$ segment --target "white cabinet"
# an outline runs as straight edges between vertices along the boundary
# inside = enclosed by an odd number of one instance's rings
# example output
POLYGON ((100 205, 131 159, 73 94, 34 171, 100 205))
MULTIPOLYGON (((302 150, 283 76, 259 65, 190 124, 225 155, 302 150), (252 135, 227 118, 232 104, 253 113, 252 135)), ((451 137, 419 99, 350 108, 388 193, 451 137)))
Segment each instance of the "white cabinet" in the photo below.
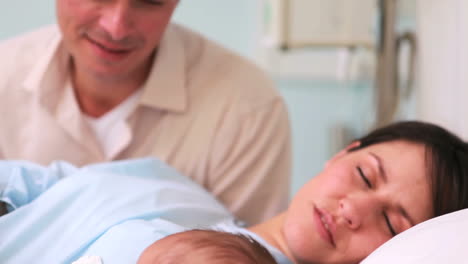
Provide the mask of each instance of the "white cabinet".
POLYGON ((273 75, 280 78, 318 80, 333 80, 344 81, 360 79, 368 80, 373 78, 375 60, 373 47, 376 41, 376 35, 377 0, 261 0, 259 22, 261 28, 258 47, 256 53, 257 62, 273 75))
POLYGON ((375 30, 374 25, 376 14, 376 0, 263 0, 263 6, 266 38, 278 45, 289 48, 306 47, 316 45, 321 46, 325 45, 352 46, 372 46, 374 42, 375 30))

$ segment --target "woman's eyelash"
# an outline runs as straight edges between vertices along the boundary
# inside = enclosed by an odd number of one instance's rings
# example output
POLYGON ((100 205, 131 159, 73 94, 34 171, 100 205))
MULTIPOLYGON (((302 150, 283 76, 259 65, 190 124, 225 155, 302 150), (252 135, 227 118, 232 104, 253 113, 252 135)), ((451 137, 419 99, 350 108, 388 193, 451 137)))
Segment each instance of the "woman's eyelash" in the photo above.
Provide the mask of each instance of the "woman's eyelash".
MULTIPOLYGON (((383 215, 387 226, 392 236, 396 236, 397 234, 395 230, 392 225, 388 216, 385 212, 382 212, 383 215)), ((357 170, 358 170, 360 176, 365 183, 369 188, 372 188, 372 184, 368 178, 364 173, 360 166, 357 166, 357 170)))
POLYGON ((357 171, 358 169, 359 174, 363 180, 369 188, 372 188, 372 184, 368 178, 366 177, 361 168, 362 167, 357 166, 357 171))
POLYGON ((392 236, 396 236, 397 234, 390 221, 388 216, 384 211, 383 214, 384 218, 392 236))
POLYGON ((149 0, 145 0, 146 3, 153 5, 160 6, 164 4, 163 2, 159 1, 149 0))

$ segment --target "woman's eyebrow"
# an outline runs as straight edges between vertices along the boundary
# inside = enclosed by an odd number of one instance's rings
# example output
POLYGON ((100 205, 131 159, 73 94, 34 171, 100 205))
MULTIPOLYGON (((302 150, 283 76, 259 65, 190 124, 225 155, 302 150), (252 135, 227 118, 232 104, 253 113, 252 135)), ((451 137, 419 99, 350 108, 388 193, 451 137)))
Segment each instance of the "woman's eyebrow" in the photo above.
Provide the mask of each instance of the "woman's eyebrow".
POLYGON ((387 175, 385 170, 384 167, 383 163, 380 157, 375 154, 371 152, 369 152, 370 156, 372 156, 376 161, 378 166, 379 174, 381 177, 384 183, 387 183, 387 175))
MULTIPOLYGON (((376 160, 379 172, 379 174, 381 177, 384 183, 387 183, 388 179, 384 165, 384 164, 381 158, 377 155, 375 153, 369 152, 370 156, 371 156, 376 160)), ((400 205, 399 208, 400 214, 405 218, 406 218, 411 225, 412 226, 416 225, 415 224, 414 220, 412 218, 408 213, 403 206, 400 205)))

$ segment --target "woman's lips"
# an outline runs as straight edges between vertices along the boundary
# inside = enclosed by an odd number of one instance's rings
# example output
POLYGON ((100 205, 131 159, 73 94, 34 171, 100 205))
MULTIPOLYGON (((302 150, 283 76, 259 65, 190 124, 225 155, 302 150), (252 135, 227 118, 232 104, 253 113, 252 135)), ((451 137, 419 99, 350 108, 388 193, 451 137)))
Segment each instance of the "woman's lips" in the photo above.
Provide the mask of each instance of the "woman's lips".
POLYGON ((319 234, 323 239, 334 247, 335 247, 334 235, 333 234, 335 233, 336 227, 333 221, 333 218, 329 213, 314 206, 314 222, 317 230, 319 234))

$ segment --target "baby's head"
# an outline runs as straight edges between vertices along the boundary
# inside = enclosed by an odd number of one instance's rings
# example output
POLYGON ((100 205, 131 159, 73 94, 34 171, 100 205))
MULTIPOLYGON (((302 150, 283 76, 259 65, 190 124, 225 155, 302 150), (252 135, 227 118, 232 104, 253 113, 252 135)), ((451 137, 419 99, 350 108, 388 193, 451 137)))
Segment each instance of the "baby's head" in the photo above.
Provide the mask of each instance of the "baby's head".
POLYGON ((241 234, 235 234, 211 230, 191 230, 184 232, 173 234, 155 242, 144 250, 138 261, 138 264, 171 264, 190 263, 194 264, 211 263, 228 264, 232 263, 257 264, 275 264, 277 263, 269 252, 261 244, 249 237, 241 234))

